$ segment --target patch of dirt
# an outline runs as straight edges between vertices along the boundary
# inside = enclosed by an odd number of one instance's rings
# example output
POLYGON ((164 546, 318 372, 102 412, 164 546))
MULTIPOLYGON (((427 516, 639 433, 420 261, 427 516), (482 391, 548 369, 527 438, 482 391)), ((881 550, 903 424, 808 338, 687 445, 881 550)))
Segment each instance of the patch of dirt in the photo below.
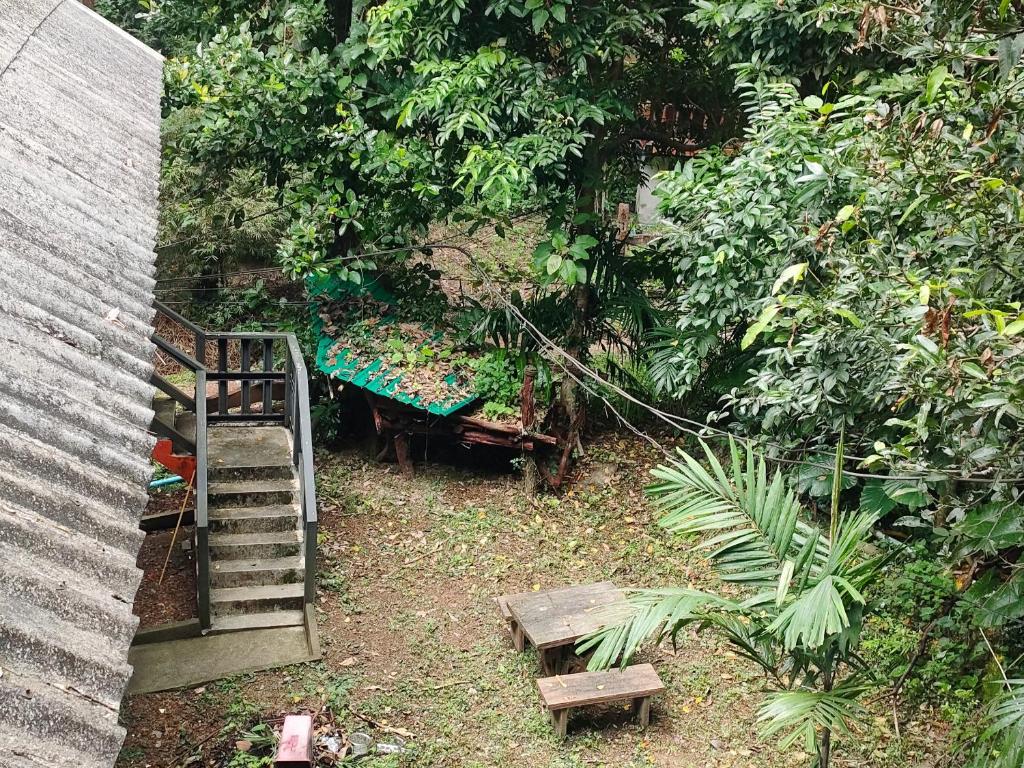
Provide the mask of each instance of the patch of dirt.
MULTIPOLYGON (((526 498, 518 475, 467 471, 440 465, 419 465, 414 479, 405 479, 394 465, 372 463, 353 452, 318 455, 317 469, 321 527, 316 610, 324 660, 211 684, 197 691, 132 697, 124 704, 129 739, 118 763, 122 768, 184 764, 255 766, 273 750, 264 745, 239 758, 234 743, 260 722, 271 722, 286 712, 328 712, 342 734, 362 729, 385 741, 393 728, 409 734, 416 753, 405 760, 374 756, 358 763, 366 768, 402 765, 461 768, 520 765, 532 768, 650 768, 777 768, 810 765, 810 756, 796 749, 783 753, 757 735, 756 712, 766 690, 763 675, 712 634, 683 633, 676 647, 655 648, 642 659, 655 664, 668 690, 654 702, 651 727, 643 732, 616 706, 578 710, 570 717, 568 741, 559 743, 539 705, 535 681, 541 671, 536 652, 516 653, 493 599, 500 594, 609 579, 621 586, 687 585, 699 588, 715 584, 698 552, 656 526, 642 491, 657 456, 639 440, 607 437, 589 445, 578 475, 604 481, 575 487, 561 497, 526 498), (146 733, 163 733, 159 748, 146 733)), ((881 712, 868 732, 840 740, 834 768, 922 768, 935 765, 946 736, 924 716, 903 724, 903 741, 895 739, 887 713, 881 712)))
MULTIPOLYGON (((140 619, 140 628, 148 628, 171 622, 187 620, 197 615, 195 569, 192 549, 182 550, 182 542, 192 542, 194 526, 183 526, 178 532, 162 584, 159 580, 173 535, 173 529, 146 534, 137 562, 138 567, 143 570, 143 577, 135 598, 134 611, 140 619)), ((185 492, 181 491, 152 493, 146 511, 146 515, 160 512, 179 512, 185 492)))

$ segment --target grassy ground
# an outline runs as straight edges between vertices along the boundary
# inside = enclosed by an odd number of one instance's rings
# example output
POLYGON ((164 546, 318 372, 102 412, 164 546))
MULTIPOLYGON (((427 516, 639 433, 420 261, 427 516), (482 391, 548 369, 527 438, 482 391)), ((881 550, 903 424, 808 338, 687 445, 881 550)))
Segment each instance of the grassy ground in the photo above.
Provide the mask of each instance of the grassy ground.
MULTIPOLYGON (((516 474, 421 464, 413 481, 401 477, 394 466, 370 463, 354 452, 319 455, 318 478, 322 525, 320 587, 317 610, 324 655, 322 662, 224 681, 192 691, 134 697, 124 708, 129 735, 119 766, 203 764, 240 767, 265 765, 259 725, 296 711, 321 711, 321 721, 343 733, 366 729, 382 740, 401 733, 416 747, 413 757, 374 757, 359 763, 370 768, 397 765, 472 767, 520 765, 541 768, 652 766, 758 768, 809 765, 810 757, 796 749, 785 755, 756 736, 755 712, 763 691, 763 676, 711 636, 683 635, 676 651, 666 647, 649 654, 669 689, 654 705, 652 728, 640 733, 620 707, 583 711, 570 718, 568 742, 557 744, 539 705, 534 683, 540 667, 534 652, 515 653, 492 600, 498 594, 606 579, 623 586, 708 584, 706 565, 686 542, 671 538, 655 526, 641 490, 655 455, 636 441, 612 437, 590 447, 577 484, 564 498, 526 499, 516 474), (236 749, 239 740, 252 744, 248 752, 236 749)), ((932 766, 938 763, 931 751, 944 743, 943 728, 922 717, 903 716, 903 740, 894 739, 890 717, 881 711, 868 731, 841 740, 837 766, 932 766)))

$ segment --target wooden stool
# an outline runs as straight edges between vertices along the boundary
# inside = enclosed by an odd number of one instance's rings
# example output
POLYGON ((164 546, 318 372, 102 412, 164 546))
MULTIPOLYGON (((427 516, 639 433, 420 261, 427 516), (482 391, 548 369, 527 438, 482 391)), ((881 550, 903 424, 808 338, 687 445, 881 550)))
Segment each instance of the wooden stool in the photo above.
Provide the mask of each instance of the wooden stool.
POLYGON ((629 666, 623 670, 616 669, 598 672, 588 672, 563 676, 557 676, 538 679, 538 687, 545 707, 549 710, 557 738, 563 739, 566 735, 568 716, 572 708, 602 703, 632 700, 633 712, 642 728, 646 728, 650 718, 650 697, 664 691, 665 687, 653 666, 649 664, 629 666))

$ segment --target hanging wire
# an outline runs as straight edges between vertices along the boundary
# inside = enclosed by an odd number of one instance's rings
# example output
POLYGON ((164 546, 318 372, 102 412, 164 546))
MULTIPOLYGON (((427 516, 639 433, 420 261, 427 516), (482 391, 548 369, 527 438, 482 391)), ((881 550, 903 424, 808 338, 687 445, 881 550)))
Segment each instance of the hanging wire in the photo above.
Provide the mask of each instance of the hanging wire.
MULTIPOLYGON (((541 332, 495 285, 470 252, 455 243, 434 243, 429 247, 441 249, 447 248, 457 250, 465 256, 483 284, 489 288, 491 295, 509 311, 541 348, 549 353, 551 360, 567 375, 580 383, 580 378, 570 368, 575 369, 595 383, 643 409, 675 429, 701 439, 711 436, 733 440, 749 445, 767 446, 782 452, 787 450, 783 445, 770 442, 762 442, 664 411, 638 398, 602 377, 541 332)), ((938 473, 963 482, 981 484, 1024 484, 1024 477, 996 478, 971 475, 958 468, 923 468, 914 474, 882 474, 854 471, 844 471, 847 475, 858 478, 885 481, 920 481, 938 473)), ((832 471, 832 465, 801 459, 792 459, 775 455, 771 460, 782 464, 812 467, 832 471)), ((602 394, 593 393, 606 404, 624 426, 651 442, 656 441, 621 415, 602 394)), ((843 460, 865 462, 863 457, 846 455, 843 460)))
MULTIPOLYGON (((318 266, 327 267, 350 260, 411 251, 455 250, 464 256, 482 284, 487 287, 491 296, 505 307, 553 364, 606 406, 627 429, 651 443, 673 458, 656 440, 624 417, 608 398, 583 382, 581 375, 593 382, 598 388, 607 390, 646 411, 675 430, 703 440, 709 437, 733 440, 749 446, 773 449, 781 453, 789 452, 785 446, 769 441, 760 441, 662 410, 644 401, 604 378, 548 337, 511 302, 497 283, 478 262, 474 255, 457 242, 446 240, 368 252, 322 261, 318 266)), ((941 468, 921 467, 911 474, 881 474, 851 470, 843 471, 849 476, 867 480, 916 482, 940 475, 966 483, 990 485, 1024 485, 1024 476, 997 478, 969 474, 964 468, 950 467, 941 468)), ((775 455, 770 460, 783 465, 811 467, 832 472, 832 465, 821 462, 775 455)), ((845 454, 843 460, 861 463, 868 461, 864 457, 845 454)), ((294 302, 291 304, 308 304, 316 302, 294 302)))

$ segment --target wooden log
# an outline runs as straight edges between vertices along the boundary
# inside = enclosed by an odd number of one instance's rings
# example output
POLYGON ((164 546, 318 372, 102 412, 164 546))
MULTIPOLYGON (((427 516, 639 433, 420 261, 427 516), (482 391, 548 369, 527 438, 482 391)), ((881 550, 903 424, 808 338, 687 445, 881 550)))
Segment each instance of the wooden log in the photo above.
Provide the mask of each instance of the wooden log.
POLYGON ((394 436, 393 440, 397 459, 402 472, 408 477, 412 477, 414 471, 409 448, 409 435, 404 432, 397 432, 394 436))
POLYGON ((523 384, 520 393, 520 404, 522 428, 524 432, 530 432, 535 428, 536 408, 534 388, 537 371, 535 366, 529 365, 525 367, 523 384))

